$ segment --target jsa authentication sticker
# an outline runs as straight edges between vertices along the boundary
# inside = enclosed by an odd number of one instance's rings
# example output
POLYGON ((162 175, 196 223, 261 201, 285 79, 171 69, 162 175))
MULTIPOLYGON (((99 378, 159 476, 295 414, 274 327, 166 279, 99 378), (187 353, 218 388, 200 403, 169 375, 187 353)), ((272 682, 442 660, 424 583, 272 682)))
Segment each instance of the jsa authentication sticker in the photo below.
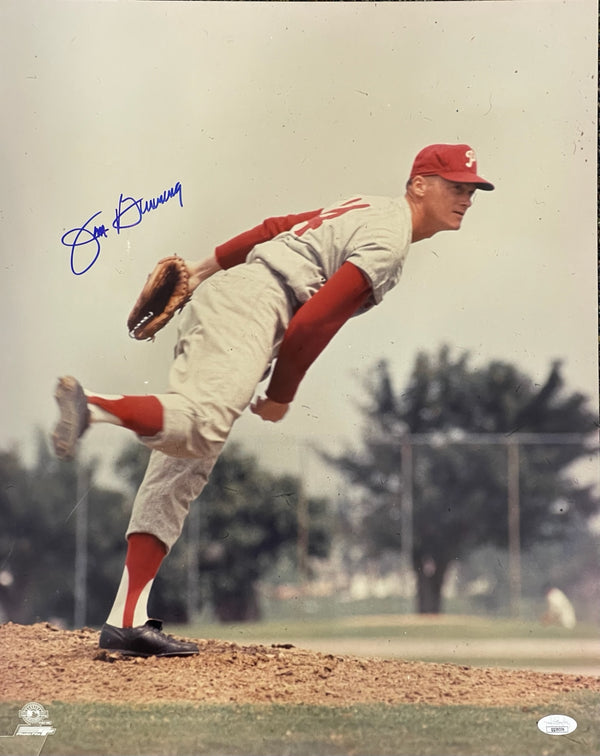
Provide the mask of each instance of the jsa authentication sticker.
POLYGON ((537 724, 540 731, 549 735, 564 735, 572 733, 577 727, 577 722, 571 717, 563 715, 548 715, 539 720, 537 724))

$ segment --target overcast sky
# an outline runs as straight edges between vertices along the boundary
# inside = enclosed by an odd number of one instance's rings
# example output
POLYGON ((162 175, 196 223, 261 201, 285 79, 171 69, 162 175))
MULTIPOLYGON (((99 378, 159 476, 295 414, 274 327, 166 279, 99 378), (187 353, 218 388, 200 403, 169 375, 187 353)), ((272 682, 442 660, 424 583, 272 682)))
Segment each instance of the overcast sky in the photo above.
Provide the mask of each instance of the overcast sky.
MULTIPOLYGON (((276 427, 244 415, 231 436, 260 450, 263 460, 299 464, 298 442, 315 439, 353 445, 359 437, 360 419, 355 410, 362 377, 381 357, 390 360, 398 387, 406 379, 418 350, 436 351, 443 342, 471 353, 474 366, 497 358, 515 363, 538 383, 544 380, 553 359, 562 358, 568 390, 584 391, 597 404, 596 241, 596 4, 587 0, 549 1, 333 3, 175 2, 3 2, 0 7, 3 177, 1 195, 3 402, 0 447, 16 441, 27 450, 36 424, 50 431, 56 415, 52 394, 57 375, 72 373, 87 387, 102 393, 163 392, 176 332, 172 325, 151 344, 131 341, 124 322, 147 274, 159 257, 175 252, 192 259, 210 254, 215 245, 271 215, 312 209, 355 194, 401 195, 414 154, 428 142, 467 142, 477 150, 480 173, 498 187, 494 193, 479 193, 459 233, 444 233, 412 246, 400 285, 374 311, 347 324, 309 372, 286 419, 276 427), (120 196, 153 198, 180 183, 183 207, 176 197, 118 235, 112 224, 120 196), (64 233, 82 226, 97 212, 91 226, 105 225, 108 233, 74 253, 60 241, 64 233)), ((100 451, 109 462, 126 433, 105 427, 85 437, 84 454, 100 451)), ((321 471, 308 473, 316 490, 327 487, 321 471)))

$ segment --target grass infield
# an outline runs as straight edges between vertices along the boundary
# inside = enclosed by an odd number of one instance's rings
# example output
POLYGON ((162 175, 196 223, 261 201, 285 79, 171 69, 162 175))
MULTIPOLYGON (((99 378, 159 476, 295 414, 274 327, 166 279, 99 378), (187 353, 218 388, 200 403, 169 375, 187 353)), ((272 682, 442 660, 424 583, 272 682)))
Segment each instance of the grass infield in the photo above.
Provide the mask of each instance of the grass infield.
MULTIPOLYGON (((178 704, 144 706, 82 705, 53 702, 48 708, 55 734, 42 738, 0 738, 0 754, 55 754, 84 756, 93 754, 134 755, 255 756, 335 756, 345 754, 357 756, 451 756, 518 756, 584 756, 600 753, 599 694, 568 694, 551 708, 488 708, 452 706, 405 705, 401 706, 371 705, 343 707, 287 706, 222 706, 178 704), (538 719, 553 713, 567 714, 577 720, 578 728, 571 735, 549 736, 537 729, 538 719)), ((3 734, 13 732, 20 704, 1 703, 0 724, 3 734)))
POLYGON ((245 637, 260 637, 267 641, 276 641, 287 635, 292 635, 296 638, 312 639, 336 637, 345 638, 384 638, 446 640, 499 638, 508 639, 599 639, 599 630, 597 625, 581 623, 573 630, 555 626, 546 626, 534 621, 455 615, 412 615, 394 614, 360 615, 326 618, 305 616, 256 622, 222 624, 199 622, 183 626, 178 630, 192 637, 218 637, 222 639, 243 642, 245 637))
POLYGON ((334 618, 294 617, 257 623, 213 624, 200 622, 180 627, 172 626, 167 631, 197 638, 217 638, 243 644, 259 643, 264 644, 290 642, 298 647, 334 653, 409 659, 476 666, 539 669, 555 668, 584 670, 588 667, 592 675, 600 666, 598 651, 599 628, 595 625, 581 623, 573 630, 552 626, 545 626, 533 621, 453 615, 430 616, 381 614, 334 618), (516 654, 519 647, 525 649, 516 654))

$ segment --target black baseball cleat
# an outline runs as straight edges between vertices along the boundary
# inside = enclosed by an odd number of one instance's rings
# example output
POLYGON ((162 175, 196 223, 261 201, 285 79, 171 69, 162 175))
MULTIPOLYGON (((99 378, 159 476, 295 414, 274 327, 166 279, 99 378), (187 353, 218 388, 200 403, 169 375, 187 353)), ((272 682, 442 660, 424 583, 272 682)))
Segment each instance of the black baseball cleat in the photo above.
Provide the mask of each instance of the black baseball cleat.
POLYGON ((195 643, 176 639, 162 632, 162 621, 150 618, 143 626, 120 628, 104 624, 101 631, 99 642, 99 647, 106 650, 115 651, 128 656, 140 656, 145 657, 154 656, 163 657, 195 655, 199 653, 199 648, 195 643))
POLYGON ((56 456, 60 459, 74 459, 78 440, 89 426, 90 420, 90 415, 85 394, 82 387, 76 379, 71 376, 64 376, 59 379, 55 391, 55 398, 58 404, 60 416, 52 435, 53 444, 56 456))

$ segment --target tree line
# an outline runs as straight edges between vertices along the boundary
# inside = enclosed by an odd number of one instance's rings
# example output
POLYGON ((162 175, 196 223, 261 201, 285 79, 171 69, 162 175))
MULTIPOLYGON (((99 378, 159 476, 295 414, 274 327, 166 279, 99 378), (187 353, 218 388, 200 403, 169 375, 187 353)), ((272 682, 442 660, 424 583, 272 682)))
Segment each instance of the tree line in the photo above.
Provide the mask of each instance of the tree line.
POLYGON ((365 401, 361 407, 364 423, 360 446, 337 456, 325 455, 351 483, 357 493, 343 515, 353 521, 347 530, 373 554, 403 551, 408 535, 402 521, 401 505, 404 497, 406 454, 402 453, 411 439, 426 437, 429 443, 410 446, 412 516, 409 559, 417 582, 417 612, 436 613, 442 610, 442 591, 449 566, 478 550, 493 548, 506 551, 509 544, 507 508, 508 480, 507 448, 511 440, 540 437, 541 441, 518 445, 519 548, 525 553, 554 554, 559 543, 572 555, 540 570, 539 593, 544 582, 565 583, 572 562, 586 554, 585 568, 594 580, 598 575, 598 542, 588 527, 600 508, 597 491, 592 484, 581 484, 573 472, 573 464, 585 459, 597 459, 598 420, 583 393, 565 391, 561 362, 553 363, 544 382, 540 386, 509 362, 493 361, 482 367, 473 367, 466 351, 455 357, 446 345, 433 355, 419 353, 406 385, 396 388, 388 363, 380 362, 365 380, 365 401), (460 442, 471 437, 482 437, 481 445, 460 442), (493 436, 499 443, 484 443, 493 436), (567 444, 563 436, 572 435, 567 444))
MULTIPOLYGON (((227 445, 199 502, 193 503, 184 536, 168 556, 153 589, 152 613, 183 623, 205 606, 222 622, 258 619, 262 613, 256 585, 273 572, 284 557, 292 564, 305 557, 310 565, 326 559, 334 542, 343 541, 342 551, 355 560, 404 556, 413 571, 417 590, 415 612, 443 612, 442 591, 450 566, 460 560, 494 578, 499 591, 506 590, 506 567, 477 562, 486 549, 508 549, 506 444, 464 444, 460 440, 475 435, 507 439, 525 434, 545 434, 546 442, 519 446, 519 536, 524 570, 536 569, 540 579, 580 587, 588 599, 597 598, 598 538, 589 526, 600 509, 597 490, 579 482, 572 472, 573 464, 596 454, 597 420, 585 395, 565 390, 560 363, 553 364, 541 386, 510 364, 498 361, 474 368, 467 353, 454 357, 446 346, 435 354, 419 353, 407 383, 397 389, 390 366, 382 361, 365 375, 365 400, 360 408, 365 423, 357 446, 335 456, 321 449, 322 461, 332 466, 347 483, 336 507, 324 498, 305 496, 302 481, 291 475, 276 475, 262 468, 256 456, 233 443, 227 445), (410 524, 402 514, 408 479, 412 504, 410 524), (407 475, 407 442, 427 437, 432 442, 410 445, 410 480, 407 475), (578 434, 570 443, 552 442, 553 434, 578 434)), ((133 497, 144 473, 149 451, 134 441, 123 450, 114 468, 125 489, 114 491, 94 483, 99 460, 82 464, 58 462, 51 454, 44 433, 39 433, 35 463, 26 467, 16 449, 0 451, 0 620, 24 623, 51 619, 73 624, 75 595, 76 523, 84 498, 87 506, 86 623, 99 626, 108 614, 122 569, 125 552, 124 536, 133 497)), ((527 572, 524 583, 533 589, 535 583, 527 572)))

